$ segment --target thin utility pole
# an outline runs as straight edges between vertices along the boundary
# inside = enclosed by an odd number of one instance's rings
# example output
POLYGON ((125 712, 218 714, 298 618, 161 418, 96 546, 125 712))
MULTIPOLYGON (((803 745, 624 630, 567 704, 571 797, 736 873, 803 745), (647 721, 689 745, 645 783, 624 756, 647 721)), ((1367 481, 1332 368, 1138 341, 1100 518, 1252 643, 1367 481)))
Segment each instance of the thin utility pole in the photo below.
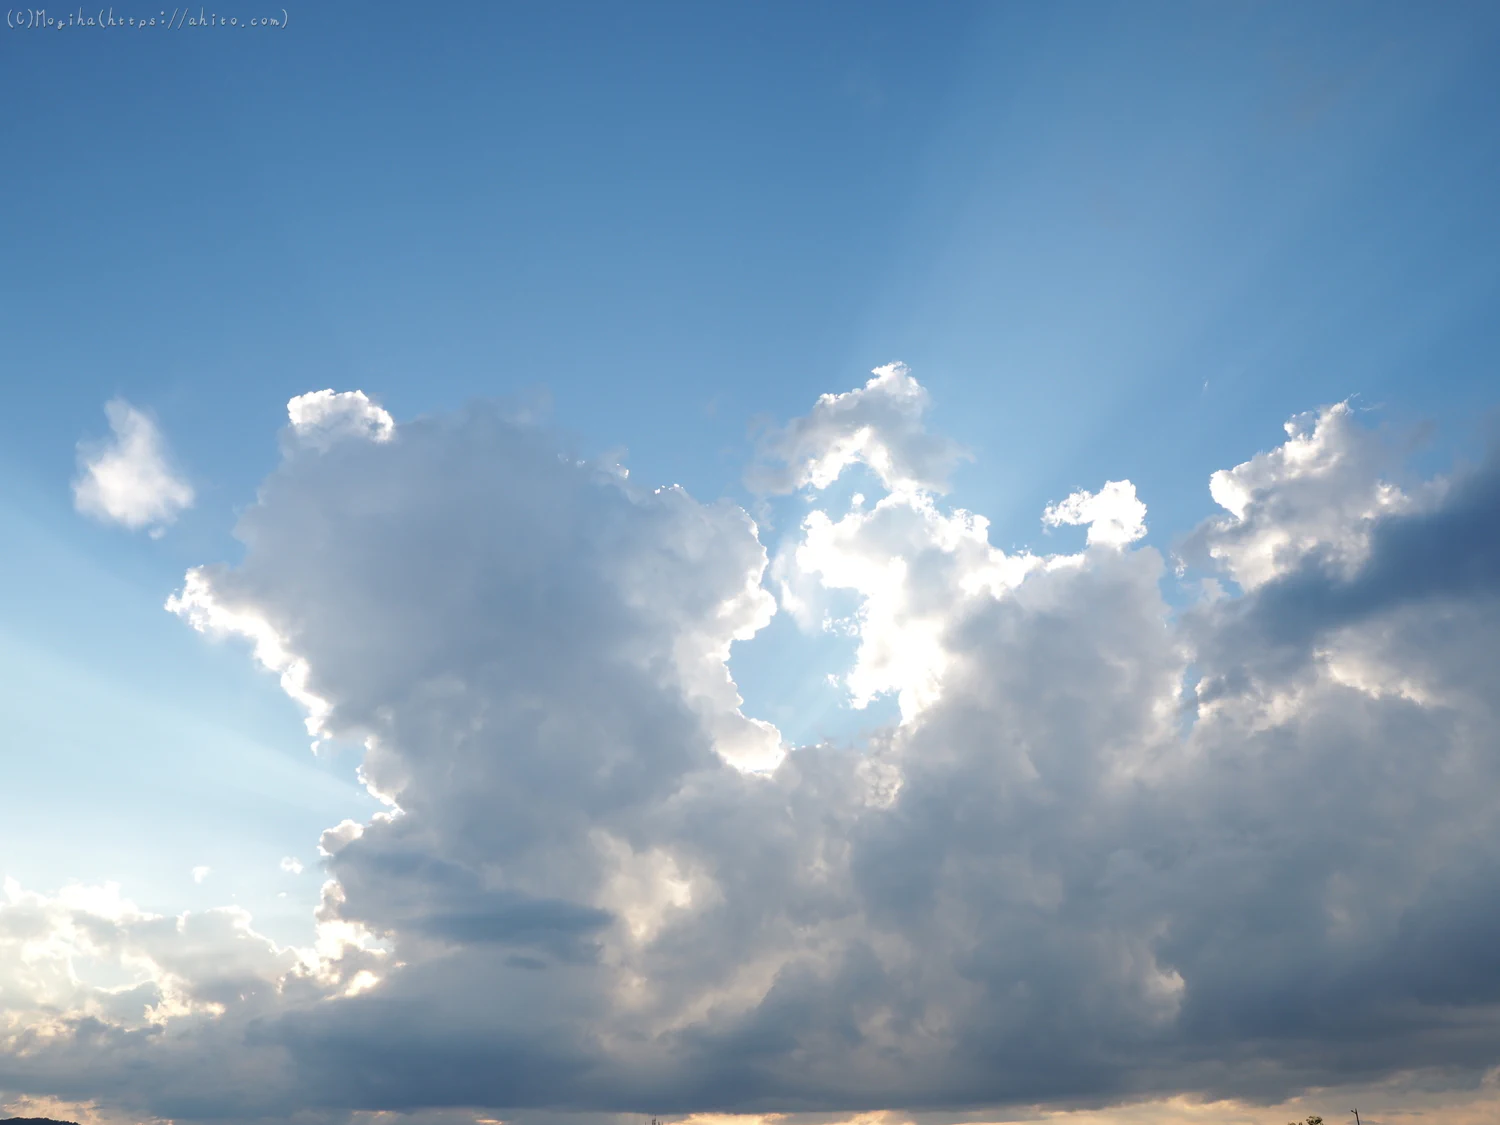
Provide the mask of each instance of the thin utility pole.
MULTIPOLYGON (((1349 1111, 1356 1117, 1356 1125, 1361 1125, 1359 1115, 1357 1109, 1349 1111)), ((656 1123, 653 1120, 653 1125, 656 1123)))

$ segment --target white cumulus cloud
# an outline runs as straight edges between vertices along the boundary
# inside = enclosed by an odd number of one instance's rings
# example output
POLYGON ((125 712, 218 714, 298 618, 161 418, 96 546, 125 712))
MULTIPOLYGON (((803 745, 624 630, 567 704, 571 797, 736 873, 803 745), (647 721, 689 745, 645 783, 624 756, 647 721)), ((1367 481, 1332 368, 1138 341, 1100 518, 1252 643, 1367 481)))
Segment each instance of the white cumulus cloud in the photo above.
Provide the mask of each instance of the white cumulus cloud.
POLYGON ((371 401, 363 391, 336 392, 330 389, 299 395, 290 400, 287 407, 291 431, 297 441, 312 448, 326 448, 343 438, 360 437, 379 442, 390 440, 396 429, 390 413, 371 401))
POLYGON ((171 467, 164 440, 153 420, 121 398, 108 401, 105 410, 113 435, 105 441, 79 443, 79 472, 73 483, 75 506, 79 512, 106 522, 118 523, 133 530, 150 528, 156 535, 194 501, 194 488, 171 467))
POLYGON ((1381 519, 1410 509, 1414 501, 1383 476, 1393 466, 1394 454, 1378 433, 1359 427, 1351 404, 1342 402, 1294 417, 1285 424, 1287 442, 1232 468, 1213 473, 1209 493, 1228 514, 1207 524, 1193 540, 1193 546, 1204 546, 1229 577, 1248 590, 1291 571, 1313 554, 1351 571, 1366 558, 1370 533, 1381 519))
MULTIPOLYGON (((240 635, 306 711, 315 734, 365 746, 362 774, 389 807, 324 831, 318 849, 327 871, 311 950, 277 949, 234 912, 155 919, 108 890, 39 897, 8 887, 0 940, 16 943, 1 988, 0 1079, 26 1097, 86 1096, 145 1118, 343 1121, 354 1111, 466 1112, 523 1123, 670 1105, 677 1112, 826 1112, 899 1106, 934 1122, 1167 1098, 1266 1104, 1355 1082, 1472 1089, 1500 1054, 1500 988, 1490 951, 1500 899, 1500 709, 1500 460, 1384 503, 1386 470, 1353 418, 1327 409, 1215 481, 1227 513, 1190 537, 1203 564, 1237 590, 1174 609, 1165 560, 1139 541, 1145 511, 1126 481, 1067 498, 1051 515, 1090 526, 1092 547, 1066 555, 1007 554, 991 545, 983 517, 938 503, 936 462, 910 441, 915 410, 846 408, 827 395, 784 447, 794 488, 867 456, 885 492, 838 514, 817 508, 777 546, 779 576, 854 600, 855 661, 844 677, 854 702, 894 693, 902 716, 854 745, 785 746, 774 727, 744 713, 727 655, 772 617, 762 530, 735 505, 635 486, 603 467, 561 457, 548 434, 483 406, 382 429, 353 397, 333 400, 366 421, 293 438, 241 521, 242 561, 196 568, 173 606, 194 627, 240 635), (86 975, 85 946, 110 964, 113 984, 86 975)), ((926 395, 905 371, 875 390, 910 406, 926 395)))
POLYGON ((1098 545, 1120 548, 1144 537, 1146 533, 1145 517, 1147 513, 1146 505, 1138 499, 1134 486, 1130 481, 1108 481, 1096 494, 1081 490, 1073 493, 1060 503, 1047 506, 1042 517, 1044 524, 1055 527, 1063 525, 1086 525, 1088 529, 1086 541, 1090 546, 1098 545))
POLYGON ((764 452, 771 462, 758 467, 751 482, 769 491, 789 491, 808 485, 819 490, 828 487, 848 467, 859 462, 867 466, 893 491, 944 492, 948 474, 966 454, 951 440, 928 432, 923 421, 929 406, 929 394, 903 363, 892 363, 875 369, 865 386, 844 393, 822 395, 810 413, 765 436, 764 452))

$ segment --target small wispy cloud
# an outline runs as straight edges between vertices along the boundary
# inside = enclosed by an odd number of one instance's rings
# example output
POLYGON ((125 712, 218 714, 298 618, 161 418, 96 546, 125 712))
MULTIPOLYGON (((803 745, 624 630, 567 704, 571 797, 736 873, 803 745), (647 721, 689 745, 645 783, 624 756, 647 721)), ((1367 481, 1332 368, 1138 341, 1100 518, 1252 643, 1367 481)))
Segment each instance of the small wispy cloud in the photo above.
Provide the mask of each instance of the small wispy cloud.
POLYGON ((192 868, 191 873, 194 882, 202 884, 211 872, 211 867, 204 865, 200 865, 192 868))
POLYGON ((295 875, 300 875, 304 869, 303 863, 296 857, 287 856, 281 859, 279 867, 282 871, 295 875))
POLYGON ((107 403, 105 409, 113 435, 99 442, 84 442, 79 444, 79 473, 73 483, 75 507, 81 513, 134 530, 149 528, 154 538, 194 501, 194 489, 172 468, 162 436, 153 419, 119 397, 107 403))

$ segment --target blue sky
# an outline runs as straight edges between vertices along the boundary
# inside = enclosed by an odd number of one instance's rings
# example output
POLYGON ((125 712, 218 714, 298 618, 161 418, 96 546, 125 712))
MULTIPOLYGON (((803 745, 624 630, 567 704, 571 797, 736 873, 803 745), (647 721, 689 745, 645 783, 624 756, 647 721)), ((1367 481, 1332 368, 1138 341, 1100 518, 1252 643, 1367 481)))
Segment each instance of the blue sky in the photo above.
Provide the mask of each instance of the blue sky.
MULTIPOLYGON (((1496 395, 1500 288, 1500 11, 1491 5, 895 4, 651 5, 320 5, 289 9, 285 29, 3 31, 0 367, 11 402, 0 420, 0 729, 4 739, 0 871, 34 890, 114 880, 144 910, 166 914, 236 904, 281 945, 311 940, 321 832, 346 819, 365 824, 381 806, 355 778, 362 750, 338 732, 315 758, 302 711, 238 640, 211 641, 162 608, 192 566, 242 561, 235 525, 275 481, 302 479, 285 432, 288 400, 323 388, 364 391, 402 426, 485 401, 537 420, 570 457, 621 457, 633 481, 745 507, 774 558, 813 506, 840 515, 851 491, 882 487, 867 467, 827 492, 762 495, 746 481, 770 434, 899 359, 931 397, 921 423, 964 449, 943 503, 986 515, 995 548, 1079 552, 1085 531, 1040 523, 1046 505, 1127 478, 1150 509, 1142 546, 1172 552, 1213 513, 1208 477, 1282 444, 1288 417, 1341 401, 1412 449, 1393 479, 1417 496, 1421 479, 1482 458, 1496 395), (120 398, 148 414, 196 499, 157 537, 88 517, 74 503, 80 444, 107 438, 106 403, 120 398)), ((774 723, 788 744, 880 741, 899 721, 894 688, 862 712, 846 705, 855 637, 804 631, 785 606, 729 662, 749 716, 774 723)), ((879 591, 824 591, 844 613, 879 591)), ((1162 596, 1180 609, 1192 596, 1166 578, 1162 596)))

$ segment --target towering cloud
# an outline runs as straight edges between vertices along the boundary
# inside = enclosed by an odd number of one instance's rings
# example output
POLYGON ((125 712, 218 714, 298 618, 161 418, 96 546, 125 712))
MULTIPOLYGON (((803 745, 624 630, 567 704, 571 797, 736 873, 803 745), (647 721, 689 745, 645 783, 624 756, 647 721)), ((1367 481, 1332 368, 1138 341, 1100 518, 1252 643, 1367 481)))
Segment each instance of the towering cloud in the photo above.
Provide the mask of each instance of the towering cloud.
POLYGON ((12 887, 0 909, 0 942, 43 942, 58 967, 67 948, 106 950, 131 983, 89 987, 60 968, 3 978, 0 1089, 93 1099, 173 1118, 344 1120, 352 1111, 479 1107, 512 1120, 555 1113, 910 1110, 969 1117, 986 1105, 1104 1103, 1161 1094, 1275 1100, 1309 1088, 1417 1074, 1424 1084, 1473 1082, 1500 1057, 1500 984, 1492 926, 1500 913, 1500 749, 1496 740, 1500 475, 1493 463, 1468 476, 1398 491, 1385 448, 1342 406, 1293 421, 1284 444, 1212 478, 1224 515, 1193 532, 1182 548, 1221 581, 1179 610, 1162 593, 1180 580, 1142 536, 1146 509, 1124 480, 1063 498, 1044 518, 1090 525, 1089 548, 1071 555, 1006 554, 990 545, 984 519, 937 500, 955 450, 923 428, 924 389, 895 365, 778 431, 763 484, 811 490, 809 516, 774 552, 787 591, 852 593, 858 652, 846 680, 853 704, 895 694, 901 719, 860 746, 786 747, 774 727, 743 714, 727 656, 775 613, 758 527, 736 506, 637 488, 487 409, 397 424, 360 394, 294 399, 281 462, 241 521, 242 563, 194 570, 170 606, 201 630, 241 634, 307 710, 312 734, 364 743, 363 777, 388 810, 326 831, 318 947, 279 950, 234 913, 152 920, 116 898, 41 898, 12 887), (819 492, 857 461, 875 471, 885 494, 830 514, 819 492))

